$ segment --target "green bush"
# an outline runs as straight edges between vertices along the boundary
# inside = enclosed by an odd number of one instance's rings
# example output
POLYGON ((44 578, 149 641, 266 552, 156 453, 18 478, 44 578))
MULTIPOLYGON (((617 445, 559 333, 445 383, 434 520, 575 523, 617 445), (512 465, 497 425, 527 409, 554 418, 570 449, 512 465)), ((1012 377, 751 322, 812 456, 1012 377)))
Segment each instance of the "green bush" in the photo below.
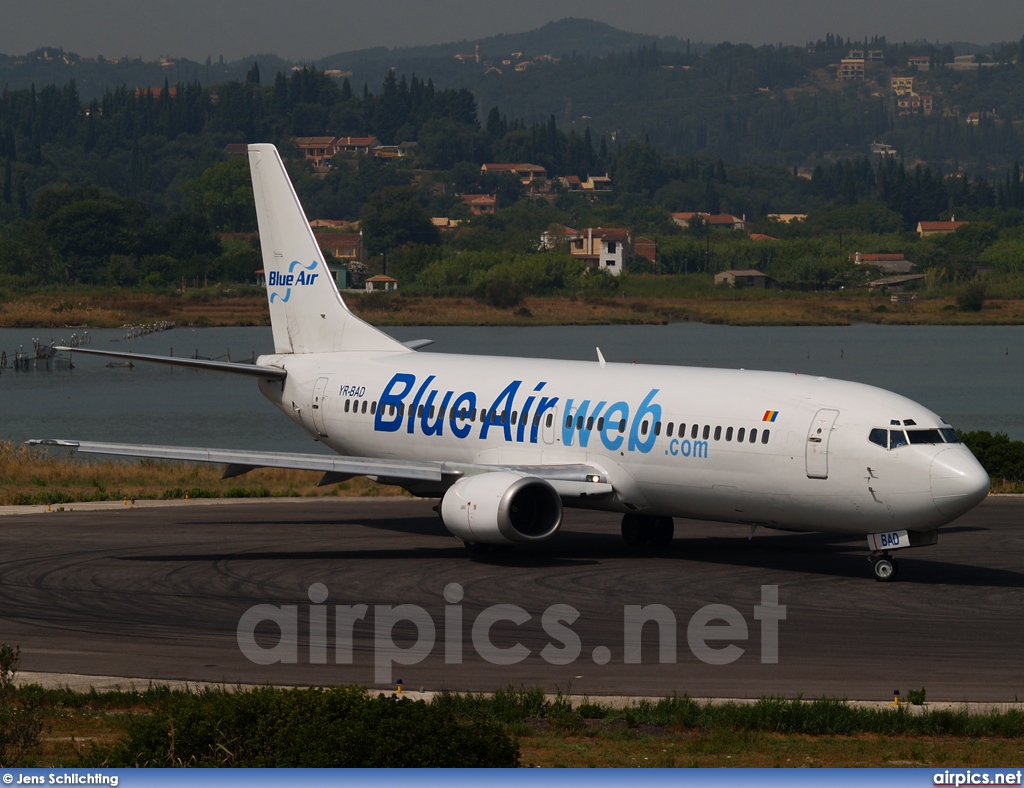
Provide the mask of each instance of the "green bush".
POLYGON ((200 766, 336 768, 341 767, 518 767, 519 747, 499 725, 485 722, 465 723, 444 707, 381 695, 371 699, 363 688, 304 689, 283 691, 266 688, 247 692, 208 696, 174 696, 152 714, 130 722, 126 737, 106 752, 97 751, 92 758, 99 764, 112 767, 200 766))
POLYGON ((20 699, 14 681, 20 659, 20 649, 0 642, 0 767, 8 767, 18 765, 30 765, 30 756, 38 747, 42 724, 41 716, 38 709, 20 699))
POLYGON ((481 302, 500 309, 511 309, 519 306, 523 303, 525 295, 524 289, 518 284, 510 279, 495 277, 486 279, 479 284, 475 293, 475 298, 481 302))
POLYGON ((987 431, 968 431, 960 433, 961 439, 993 479, 1003 479, 1013 482, 1024 481, 1024 442, 1011 440, 1005 433, 991 433, 987 431))
POLYGON ((983 309, 986 296, 986 289, 984 283, 977 281, 973 281, 963 286, 958 292, 956 296, 956 303, 962 311, 969 311, 978 312, 983 309))

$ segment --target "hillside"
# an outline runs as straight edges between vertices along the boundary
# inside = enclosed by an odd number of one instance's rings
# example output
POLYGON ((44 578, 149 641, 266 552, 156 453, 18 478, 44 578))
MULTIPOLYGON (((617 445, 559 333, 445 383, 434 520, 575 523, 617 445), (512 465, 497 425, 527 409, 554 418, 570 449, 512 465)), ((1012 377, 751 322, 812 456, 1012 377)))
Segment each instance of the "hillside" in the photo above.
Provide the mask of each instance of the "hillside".
MULTIPOLYGON (((554 124, 563 132, 575 131, 611 145, 649 141, 660 153, 812 169, 819 163, 871 153, 872 142, 889 144, 897 157, 948 171, 982 172, 1005 169, 1024 156, 1024 63, 1018 64, 1019 43, 990 46, 915 44, 889 45, 883 37, 855 43, 832 34, 808 46, 695 45, 687 41, 629 33, 586 19, 563 19, 533 31, 433 46, 371 49, 334 55, 315 63, 341 87, 345 81, 356 94, 381 84, 389 71, 431 82, 437 88, 466 89, 475 96, 477 117, 482 121, 494 107, 507 123, 554 124), (838 64, 852 52, 870 53, 860 79, 844 81, 837 77, 838 64), (909 99, 896 92, 893 79, 910 80, 909 99), (928 70, 909 65, 911 57, 928 58, 928 70), (974 63, 953 62, 964 51, 973 52, 974 63)), ((279 73, 292 74, 296 66, 273 55, 254 56, 231 64, 169 59, 154 64, 126 58, 92 59, 45 47, 23 57, 0 56, 0 80, 11 90, 73 83, 85 103, 123 86, 130 90, 198 83, 215 94, 218 86, 251 78, 254 63, 267 84, 279 73)), ((370 130, 332 122, 294 127, 295 134, 361 134, 370 130)))

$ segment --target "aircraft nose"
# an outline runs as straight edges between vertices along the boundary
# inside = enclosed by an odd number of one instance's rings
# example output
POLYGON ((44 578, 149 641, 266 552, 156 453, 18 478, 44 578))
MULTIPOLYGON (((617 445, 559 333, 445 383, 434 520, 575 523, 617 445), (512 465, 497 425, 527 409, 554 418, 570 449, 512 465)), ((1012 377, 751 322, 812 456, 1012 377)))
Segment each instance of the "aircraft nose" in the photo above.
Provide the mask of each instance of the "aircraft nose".
POLYGON ((990 483, 988 474, 969 450, 962 446, 944 449, 934 457, 930 467, 930 486, 935 505, 940 512, 952 519, 968 511, 983 500, 988 494, 990 483))

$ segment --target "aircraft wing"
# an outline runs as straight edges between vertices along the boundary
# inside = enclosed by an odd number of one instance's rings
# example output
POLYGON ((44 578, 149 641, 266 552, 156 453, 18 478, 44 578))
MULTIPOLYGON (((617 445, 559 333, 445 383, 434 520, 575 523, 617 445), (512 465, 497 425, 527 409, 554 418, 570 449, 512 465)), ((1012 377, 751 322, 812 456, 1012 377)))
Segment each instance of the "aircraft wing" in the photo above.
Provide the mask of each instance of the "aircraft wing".
POLYGON ((53 439, 35 439, 25 442, 29 445, 68 447, 84 454, 106 455, 227 464, 226 479, 256 468, 265 467, 318 471, 335 474, 385 476, 409 480, 442 481, 443 467, 442 463, 323 455, 151 445, 112 443, 53 439))
POLYGON ((57 439, 33 439, 25 442, 29 445, 65 447, 86 454, 226 464, 222 478, 231 478, 261 467, 269 467, 324 472, 322 483, 331 483, 355 476, 371 476, 384 483, 400 484, 412 481, 453 482, 462 477, 491 472, 509 471, 543 479, 549 482, 560 496, 571 498, 610 495, 613 491, 604 471, 594 466, 584 464, 535 466, 519 465, 493 465, 293 453, 81 441, 57 439))

